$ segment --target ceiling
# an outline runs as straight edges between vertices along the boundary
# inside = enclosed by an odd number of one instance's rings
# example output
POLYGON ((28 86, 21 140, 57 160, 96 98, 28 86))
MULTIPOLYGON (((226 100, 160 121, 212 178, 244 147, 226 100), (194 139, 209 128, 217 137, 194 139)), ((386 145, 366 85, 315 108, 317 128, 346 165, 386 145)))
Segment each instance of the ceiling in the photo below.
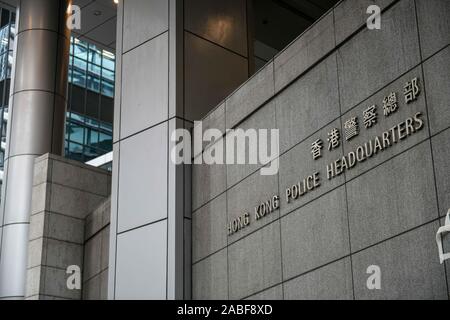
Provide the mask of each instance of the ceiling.
MULTIPOLYGON (((117 14, 116 5, 112 0, 74 0, 72 4, 80 6, 82 12, 81 17, 82 21, 81 26, 81 30, 73 30, 73 35, 78 38, 95 44, 103 49, 115 51, 116 31, 116 18, 117 14)), ((12 8, 17 6, 17 0, 0 0, 0 5, 12 8)))
MULTIPOLYGON (((281 50, 307 28, 316 20, 335 4, 338 0, 253 0, 253 4, 255 24, 255 38, 261 45, 265 47, 267 52, 281 50)), ((117 18, 116 5, 112 0, 74 0, 74 4, 79 6, 82 10, 82 16, 81 30, 74 30, 73 33, 77 38, 93 43, 106 50, 115 51, 116 31, 116 22, 117 18)), ((17 6, 17 0, 0 0, 0 5, 12 8, 17 6)))
POLYGON ((255 23, 255 36, 256 40, 278 51, 282 50, 285 47, 319 18, 337 3, 339 0, 253 0, 253 7, 255 23))

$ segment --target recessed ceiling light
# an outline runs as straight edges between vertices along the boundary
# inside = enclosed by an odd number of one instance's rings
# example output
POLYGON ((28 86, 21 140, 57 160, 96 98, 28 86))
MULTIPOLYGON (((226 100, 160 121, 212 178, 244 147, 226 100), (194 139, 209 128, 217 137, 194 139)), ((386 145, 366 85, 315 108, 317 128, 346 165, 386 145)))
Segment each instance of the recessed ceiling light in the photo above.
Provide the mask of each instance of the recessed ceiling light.
POLYGON ((93 14, 96 16, 101 16, 102 15, 102 11, 98 10, 96 10, 96 12, 95 10, 93 14))

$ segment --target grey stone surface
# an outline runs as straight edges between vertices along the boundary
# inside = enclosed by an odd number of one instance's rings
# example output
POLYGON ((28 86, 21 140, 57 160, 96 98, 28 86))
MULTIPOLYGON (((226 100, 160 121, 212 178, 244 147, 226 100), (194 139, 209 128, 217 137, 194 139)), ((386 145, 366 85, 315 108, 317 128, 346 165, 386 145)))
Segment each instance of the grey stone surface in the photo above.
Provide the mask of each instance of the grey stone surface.
POLYGON ((268 300, 266 301, 275 300, 283 300, 283 289, 282 285, 278 285, 278 286, 272 288, 264 291, 258 294, 252 296, 246 299, 247 300, 263 301, 268 300))
POLYGON ((226 231, 227 217, 227 208, 226 195, 223 194, 200 209, 193 213, 192 222, 193 227, 192 234, 192 241, 193 245, 192 252, 193 263, 227 246, 227 235, 226 231))
POLYGON ((222 101, 236 88, 248 78, 248 60, 240 55, 220 47, 193 34, 185 32, 185 102, 185 118, 191 120, 199 120, 205 116, 211 109, 222 101))
MULTIPOLYGON (((201 123, 202 127, 202 137, 206 130, 215 129, 219 130, 224 135, 226 130, 225 125, 225 102, 223 102, 209 113, 205 118, 203 118, 201 123)), ((202 141, 202 146, 201 151, 205 150, 205 149, 214 145, 217 140, 209 142, 202 141)), ((200 150, 199 152, 193 143, 193 149, 192 154, 194 158, 200 155, 200 150)), ((195 144, 194 136, 192 134, 192 139, 195 144)), ((199 130, 198 124, 195 128, 199 130)))
POLYGON ((365 13, 370 5, 378 5, 382 10, 395 1, 393 0, 347 0, 339 3, 334 9, 335 22, 336 40, 336 44, 338 45, 348 37, 358 30, 361 26, 365 25, 369 15, 365 13))
POLYGON ((279 91, 332 50, 335 48, 335 43, 333 13, 331 12, 323 17, 278 55, 274 61, 275 65, 275 92, 279 91))
POLYGON ((448 111, 448 103, 450 99, 450 93, 448 89, 450 85, 450 76, 448 72, 446 72, 450 66, 450 47, 447 48, 435 55, 423 64, 423 69, 425 77, 425 82, 426 88, 428 109, 431 129, 431 133, 435 134, 449 127, 450 127, 450 115, 448 111))
POLYGON ((345 188, 341 187, 306 206, 287 216, 282 218, 281 223, 282 230, 283 274, 284 280, 289 279, 326 264, 339 259, 350 253, 349 243, 348 226, 346 210, 345 188))
POLYGON ((420 38, 423 57, 425 59, 450 43, 450 22, 448 18, 450 11, 450 3, 445 0, 417 0, 416 3, 420 38))
POLYGON ((438 193, 440 215, 445 216, 450 208, 450 128, 432 139, 432 143, 436 176, 437 193, 438 193))
POLYGON ((70 242, 78 244, 83 244, 83 240, 84 228, 85 224, 83 220, 78 219, 58 214, 51 213, 47 216, 46 227, 46 236, 54 239, 59 240, 70 242))
POLYGON ((151 0, 135 0, 132 5, 124 4, 123 23, 123 53, 133 48, 154 37, 164 31, 168 29, 169 14, 167 1, 151 0))
POLYGON ((350 182, 347 186, 351 241, 353 251, 359 250, 423 224, 437 218, 438 216, 436 194, 433 179, 433 171, 431 159, 430 143, 427 141, 387 163, 350 182))
POLYGON ((83 300, 100 300, 101 288, 101 276, 97 275, 83 284, 83 300))
MULTIPOLYGON (((393 142, 392 133, 390 137, 391 146, 373 155, 371 158, 359 163, 352 169, 347 171, 346 176, 348 181, 398 154, 408 149, 429 137, 428 123, 423 80, 421 74, 420 68, 416 68, 397 80, 342 116, 343 134, 345 138, 345 132, 344 128, 345 122, 354 117, 357 117, 360 130, 359 135, 348 141, 343 138, 344 151, 347 156, 349 152, 356 152, 358 148, 372 141, 372 147, 377 136, 383 144, 383 133, 400 124, 405 122, 408 118, 414 118, 416 113, 421 112, 424 124, 422 129, 404 139, 399 141, 397 129, 396 136, 397 143, 393 142), (403 91, 405 84, 416 77, 418 77, 421 90, 417 100, 409 104, 405 104, 405 99, 403 91), (398 110, 387 117, 384 115, 383 100, 392 93, 396 93, 398 104, 398 110), (376 105, 377 117, 377 122, 372 128, 366 128, 364 124, 364 112, 373 105, 376 105)), ((402 129, 406 129, 405 124, 402 129)), ((368 147, 369 152, 371 147, 368 147)))
POLYGON ((337 149, 332 151, 328 151, 328 133, 335 128, 341 128, 340 120, 337 120, 332 123, 281 156, 280 161, 279 184, 280 182, 280 195, 282 200, 281 215, 285 214, 292 211, 308 202, 313 200, 327 192, 341 185, 345 182, 345 177, 342 175, 331 180, 327 180, 327 165, 339 158, 343 158, 342 145, 337 149), (320 187, 307 193, 303 196, 295 200, 291 200, 287 204, 286 193, 286 189, 291 187, 314 175, 315 173, 319 173, 320 181, 320 187), (313 143, 320 139, 323 141, 322 157, 316 160, 313 159, 311 148, 313 143))
POLYGON ((234 300, 245 298, 281 282, 282 278, 280 232, 280 227, 279 220, 250 235, 239 242, 229 247, 228 263, 229 267, 229 285, 230 299, 234 300))
POLYGON ((228 191, 227 198, 227 204, 228 216, 224 229, 227 230, 227 224, 246 213, 250 213, 250 225, 244 229, 232 235, 228 238, 229 243, 236 241, 247 235, 279 218, 280 214, 279 210, 276 210, 259 220, 256 220, 255 215, 255 207, 256 207, 270 200, 275 196, 279 194, 278 189, 278 176, 262 176, 259 171, 258 171, 228 191))
POLYGON ((118 232, 122 232, 128 230, 166 218, 168 207, 167 195, 168 157, 168 130, 167 122, 120 142, 120 163, 119 178, 120 182, 118 200, 118 232))
POLYGON ((84 280, 89 280, 93 277, 97 275, 101 272, 101 262, 102 242, 102 238, 101 234, 97 234, 85 244, 84 257, 84 271, 83 276, 84 280))
MULTIPOLYGON (((48 266, 66 270, 68 266, 76 265, 81 266, 81 262, 83 261, 83 249, 84 249, 82 245, 73 244, 61 241, 50 239, 46 239, 46 255, 44 260, 42 264, 48 266)), ((53 280, 47 279, 48 282, 53 280)))
POLYGON ((109 259, 109 249, 110 233, 110 229, 108 225, 101 233, 101 255, 100 260, 101 258, 101 264, 100 264, 102 272, 103 271, 107 269, 108 269, 109 259))
POLYGON ((122 93, 120 137, 123 139, 157 124, 168 118, 168 74, 168 33, 164 33, 123 56, 122 73, 122 83, 133 83, 133 85, 122 85, 122 93))
POLYGON ((336 262, 289 281, 284 284, 285 298, 287 300, 352 300, 353 296, 352 275, 350 258, 346 258, 336 262))
POLYGON ((42 237, 46 234, 46 214, 45 212, 41 212, 30 217, 29 240, 31 241, 42 237))
POLYGON ((102 300, 106 300, 109 298, 107 297, 108 291, 108 270, 106 270, 102 272, 100 276, 101 280, 100 294, 100 299, 102 300))
POLYGON ((31 212, 32 215, 45 211, 48 207, 50 198, 49 195, 49 185, 45 183, 41 184, 40 184, 33 187, 32 195, 31 212))
POLYGON ((337 56, 338 60, 339 78, 342 110, 347 110, 359 103, 400 75, 420 63, 420 56, 414 4, 414 0, 403 0, 395 5, 383 15, 383 26, 381 30, 374 32, 366 28, 339 49, 337 56), (384 72, 379 72, 381 67, 384 72))
POLYGON ((310 135, 340 116, 336 59, 335 53, 328 58, 290 86, 275 99, 277 111, 277 126, 280 130, 280 152, 284 152, 310 135))
POLYGON ((111 176, 107 171, 98 169, 73 161, 62 158, 57 158, 54 156, 52 171, 52 181, 53 183, 69 187, 102 196, 109 196, 111 191, 108 187, 108 176, 111 176))
POLYGON ((245 0, 214 1, 204 0, 197 0, 188 2, 184 7, 185 29, 191 32, 240 54, 244 56, 248 56, 247 47, 247 6, 245 0), (232 25, 232 32, 228 31, 223 25, 228 23, 232 25), (218 29, 223 30, 223 32, 218 32, 218 29))
MULTIPOLYGON (((272 145, 271 142, 271 130, 277 129, 276 122, 276 114, 274 102, 270 102, 260 109, 250 118, 239 125, 236 129, 241 129, 247 132, 247 130, 257 130, 264 129, 268 130, 268 141, 269 145, 267 147, 268 154, 273 155, 269 160, 273 160, 278 154, 278 150, 271 150, 272 145)), ((259 155, 259 138, 258 141, 258 147, 257 151, 258 155, 257 164, 250 164, 250 156, 248 139, 246 139, 246 164, 237 164, 237 158, 238 148, 236 143, 237 139, 232 138, 232 135, 226 135, 227 152, 229 154, 228 145, 234 145, 234 164, 227 165, 227 184, 228 188, 232 186, 260 168, 264 165, 268 164, 268 161, 261 163, 259 155)), ((274 146, 274 148, 279 149, 278 142, 274 146)))
POLYGON ((438 223, 434 222, 359 253, 353 256, 353 264, 355 295, 356 299, 386 299, 390 300, 405 299, 448 299, 444 268, 439 262, 436 249, 435 235, 438 228, 438 223), (381 290, 368 290, 366 284, 369 276, 366 272, 368 267, 374 265, 379 266, 381 270, 381 290))
POLYGON ((192 268, 193 284, 192 292, 194 300, 224 300, 228 299, 228 284, 227 261, 227 249, 225 249, 196 264, 194 264, 192 268))
POLYGON ((58 298, 80 300, 81 296, 81 292, 78 290, 69 290, 67 287, 67 277, 66 270, 63 270, 50 267, 42 267, 42 272, 45 272, 45 279, 51 279, 51 281, 46 281, 42 291, 42 295, 58 298))
POLYGON ((29 269, 33 268, 38 267, 41 265, 45 265, 46 261, 47 243, 47 239, 41 238, 39 238, 28 242, 28 261, 27 268, 29 269))
POLYGON ((26 296, 27 298, 39 295, 39 294, 43 288, 43 282, 44 274, 42 271, 40 266, 38 266, 27 270, 27 279, 26 296))
POLYGON ((40 158, 36 159, 35 164, 34 171, 33 186, 40 185, 38 184, 49 182, 51 178, 52 164, 50 159, 46 157, 47 158, 40 158))
POLYGON ((161 244, 161 239, 167 239, 167 221, 157 222, 157 223, 118 235, 117 240, 117 258, 115 288, 116 292, 115 299, 122 300, 146 300, 159 299, 166 296, 167 254, 167 247, 161 244))
POLYGON ((93 211, 100 204, 104 201, 105 197, 59 185, 54 183, 51 188, 51 197, 49 211, 80 219, 84 219, 86 215, 93 211))
POLYGON ((236 125, 274 95, 274 67, 273 63, 269 63, 242 86, 229 97, 226 102, 226 121, 227 129, 233 128, 236 125))
POLYGON ((192 164, 192 210, 194 211, 226 190, 226 166, 216 164, 210 165, 204 164, 192 164))

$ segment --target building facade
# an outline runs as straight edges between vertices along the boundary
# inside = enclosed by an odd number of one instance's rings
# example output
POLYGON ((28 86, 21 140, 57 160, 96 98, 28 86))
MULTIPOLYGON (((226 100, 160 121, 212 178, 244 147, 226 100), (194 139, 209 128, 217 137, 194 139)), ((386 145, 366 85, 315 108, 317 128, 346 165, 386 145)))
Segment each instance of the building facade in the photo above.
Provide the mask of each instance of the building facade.
MULTIPOLYGON (((295 1, 119 0, 113 18, 105 18, 101 26, 115 20, 115 66, 111 52, 85 43, 89 31, 70 39, 66 24, 71 1, 50 1, 23 0, 18 3, 17 37, 8 114, 20 115, 8 120, 5 175, 1 208, 0 298, 53 299, 307 299, 422 299, 449 300, 450 269, 438 250, 438 230, 443 230, 450 205, 450 112, 448 105, 450 98, 450 22, 450 3, 445 0, 393 0, 295 1), (234 164, 240 149, 233 134, 241 128, 246 161, 252 159, 252 145, 263 146, 265 129, 272 144, 255 164, 234 164), (82 164, 107 151, 112 139, 112 172, 82 164), (191 153, 183 149, 184 164, 173 162, 175 147, 192 143, 194 147, 191 153), (48 46, 37 46, 28 33, 37 33, 48 42, 48 46), (82 280, 79 288, 69 281, 79 270, 82 280), (38 118, 29 115, 29 105, 42 111, 38 118), (25 48, 36 52, 33 58, 23 53, 25 48), (54 19, 26 19, 37 15, 54 19), (231 153, 233 161, 222 163, 231 153), (114 115, 109 112, 114 97, 114 115), (66 131, 57 129, 69 122, 66 131), (89 107, 90 99, 100 103, 89 107), (79 162, 60 157, 65 154, 79 162), (276 168, 268 176, 266 168, 276 168)), ((450 249, 450 236, 442 235, 444 251, 450 249)), ((80 3, 84 12, 100 12, 80 3)))

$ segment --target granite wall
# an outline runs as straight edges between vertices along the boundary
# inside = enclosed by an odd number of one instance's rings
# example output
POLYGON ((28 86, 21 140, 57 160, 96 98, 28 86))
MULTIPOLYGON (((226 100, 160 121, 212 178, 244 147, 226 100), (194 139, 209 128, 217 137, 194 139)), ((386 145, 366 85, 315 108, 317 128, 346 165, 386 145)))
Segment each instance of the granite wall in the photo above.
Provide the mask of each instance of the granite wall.
POLYGON ((450 2, 445 0, 347 0, 339 3, 215 109, 204 120, 204 128, 280 129, 280 169, 276 176, 261 176, 258 165, 194 165, 192 177, 193 299, 449 299, 450 268, 439 264, 435 235, 450 206, 450 101, 450 2), (286 190, 314 173, 320 174, 320 186, 295 199, 286 200, 286 190), (367 7, 375 3, 383 9, 381 30, 368 30, 365 25, 367 7), (260 220, 254 219, 254 208, 275 195, 280 195, 280 208, 260 220), (246 212, 250 212, 250 225, 230 236, 226 225, 246 212), (381 269, 381 290, 369 290, 366 284, 370 275, 366 272, 371 265, 381 269), (359 160, 352 166, 343 164, 360 146, 368 148, 369 152, 359 149, 359 160), (339 145, 329 149, 328 137, 337 128, 340 134, 339 145), (320 139, 322 143, 321 157, 314 160, 311 151, 313 143, 320 139), (358 135, 350 138, 353 118, 358 122, 358 135), (334 172, 329 180, 328 168, 333 164, 334 172), (371 106, 376 106, 376 117, 371 117, 371 106), (407 83, 413 91, 405 92, 407 83))

